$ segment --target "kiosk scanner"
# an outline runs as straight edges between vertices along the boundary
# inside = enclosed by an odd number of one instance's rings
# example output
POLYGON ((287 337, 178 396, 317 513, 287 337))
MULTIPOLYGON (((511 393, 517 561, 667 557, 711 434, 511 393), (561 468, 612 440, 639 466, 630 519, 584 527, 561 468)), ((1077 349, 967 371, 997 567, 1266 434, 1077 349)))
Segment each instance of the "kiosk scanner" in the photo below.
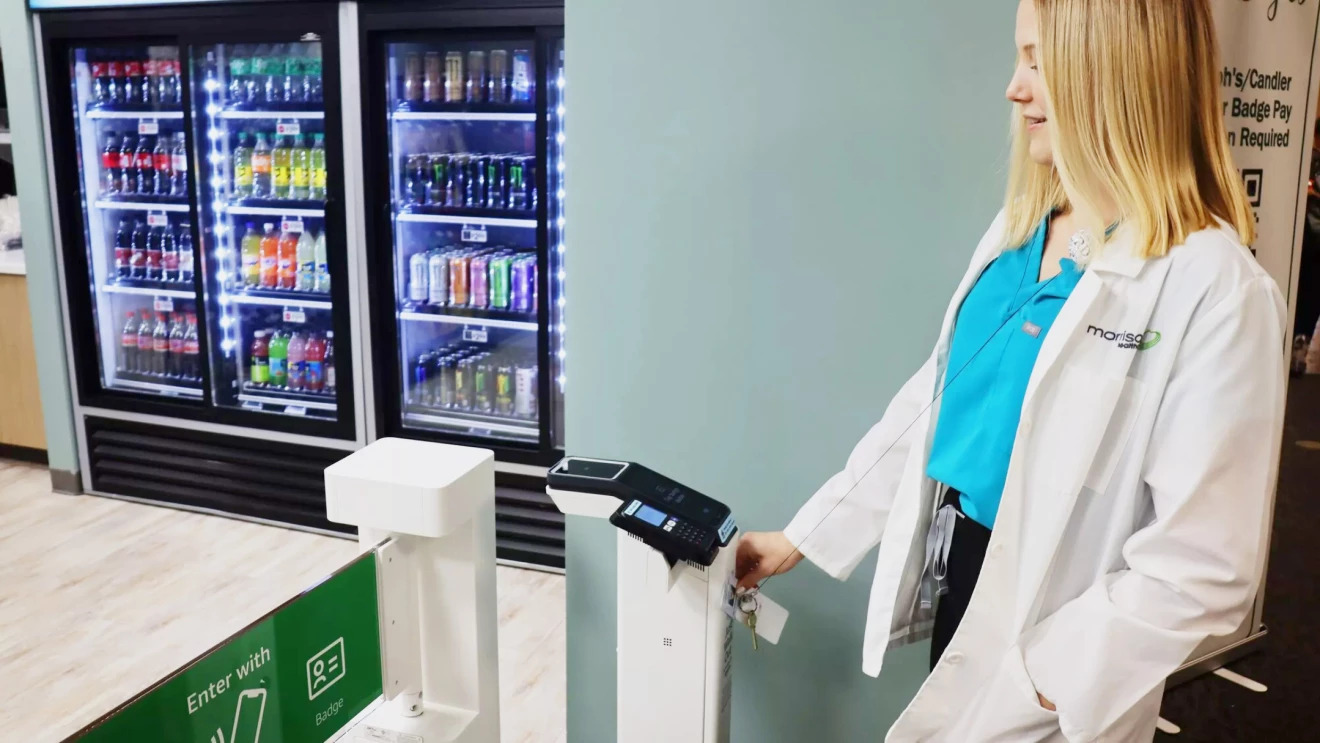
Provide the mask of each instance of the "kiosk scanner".
POLYGON ((734 601, 731 582, 738 540, 730 507, 636 463, 568 456, 552 468, 547 475, 547 493, 564 514, 606 519, 617 528, 617 740, 632 743, 725 743, 729 742, 734 601))

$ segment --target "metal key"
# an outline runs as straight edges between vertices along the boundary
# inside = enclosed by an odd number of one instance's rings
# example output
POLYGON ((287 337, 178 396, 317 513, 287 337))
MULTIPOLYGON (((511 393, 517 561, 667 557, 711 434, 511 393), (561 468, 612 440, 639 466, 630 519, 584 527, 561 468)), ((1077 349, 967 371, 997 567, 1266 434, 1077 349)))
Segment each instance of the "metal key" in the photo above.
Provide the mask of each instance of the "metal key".
POLYGON ((743 612, 746 617, 746 624, 752 632, 752 643, 754 652, 759 650, 756 630, 757 618, 757 612, 759 605, 754 592, 747 592, 738 597, 738 609, 743 612))

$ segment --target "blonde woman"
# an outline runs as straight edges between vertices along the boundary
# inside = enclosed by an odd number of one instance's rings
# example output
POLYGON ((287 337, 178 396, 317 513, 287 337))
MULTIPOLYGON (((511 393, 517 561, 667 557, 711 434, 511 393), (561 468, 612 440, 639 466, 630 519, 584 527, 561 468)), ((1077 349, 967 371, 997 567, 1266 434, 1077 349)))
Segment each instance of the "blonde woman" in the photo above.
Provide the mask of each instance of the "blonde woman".
POLYGON ((739 546, 738 578, 747 587, 806 559, 843 580, 879 544, 863 653, 863 671, 877 676, 887 646, 932 637, 932 672, 887 736, 893 741, 1131 741, 1152 739, 1164 681, 1205 638, 1235 631, 1248 613, 1260 576, 1283 411, 1285 308, 1278 289, 1250 255, 1254 219, 1228 148, 1217 92, 1216 46, 1208 0, 1021 0, 1016 20, 1017 65, 1006 93, 1014 108, 1015 155, 1004 209, 981 242, 947 312, 935 350, 836 474, 816 492, 782 533, 748 533, 739 546))

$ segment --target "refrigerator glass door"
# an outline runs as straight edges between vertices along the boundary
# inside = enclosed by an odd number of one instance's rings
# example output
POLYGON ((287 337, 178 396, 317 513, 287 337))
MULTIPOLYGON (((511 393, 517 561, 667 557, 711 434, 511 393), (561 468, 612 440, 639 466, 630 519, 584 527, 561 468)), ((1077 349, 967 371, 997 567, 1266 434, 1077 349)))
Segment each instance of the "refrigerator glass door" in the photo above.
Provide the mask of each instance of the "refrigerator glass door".
POLYGON ((199 145, 198 209, 201 216, 210 328, 213 395, 216 406, 313 419, 338 419, 331 284, 343 278, 331 275, 327 252, 326 189, 336 181, 327 174, 325 112, 322 76, 322 45, 315 34, 291 34, 287 43, 237 43, 192 47, 193 111, 199 145))
POLYGON ((394 290, 400 358, 403 427, 537 445, 541 435, 540 326, 538 142, 539 46, 531 35, 497 40, 388 44, 386 51, 386 94, 392 179, 394 290))
POLYGON ((194 249, 189 198, 189 150, 183 110, 177 46, 121 45, 71 48, 69 52, 71 95, 88 275, 101 384, 105 389, 180 399, 202 399, 203 368, 198 341, 194 249))

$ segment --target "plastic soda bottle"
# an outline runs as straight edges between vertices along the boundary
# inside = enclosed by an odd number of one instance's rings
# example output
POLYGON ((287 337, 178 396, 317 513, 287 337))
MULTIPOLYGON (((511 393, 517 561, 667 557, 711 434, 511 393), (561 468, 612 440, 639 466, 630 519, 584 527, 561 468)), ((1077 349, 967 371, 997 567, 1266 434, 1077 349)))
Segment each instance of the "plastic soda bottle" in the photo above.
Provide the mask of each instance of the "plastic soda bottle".
POLYGON ((323 337, 318 334, 312 334, 307 341, 305 353, 306 361, 306 390, 310 392, 319 393, 323 391, 325 386, 325 359, 327 346, 323 337))
POLYGON ((268 336, 268 331, 261 330, 254 333, 254 339, 250 349, 250 361, 249 382, 254 385, 265 385, 270 383, 270 340, 268 336))
POLYGON ((253 149, 249 142, 247 132, 241 132, 238 136, 238 143, 234 150, 233 157, 234 190, 235 196, 241 198, 253 196, 253 149))
POLYGON ((256 143, 251 156, 252 189, 251 195, 258 198, 272 198, 272 156, 269 144, 264 133, 257 133, 256 138, 256 143))
POLYGON ((336 382, 335 359, 333 341, 334 331, 327 331, 326 336, 326 348, 324 364, 324 377, 325 381, 324 386, 326 392, 332 394, 336 392, 336 382))
POLYGON ((289 193, 291 182, 291 161, 292 149, 289 145, 288 137, 279 137, 271 154, 271 198, 281 199, 290 197, 289 193))
POLYGON ((181 379, 186 377, 184 352, 186 325, 183 313, 174 313, 171 318, 169 329, 169 366, 166 373, 172 378, 181 379))
POLYGON ((306 356, 306 340, 302 333, 295 330, 289 339, 287 348, 288 368, 288 377, 287 388, 292 391, 302 391, 306 386, 307 375, 306 356))
POLYGON ((289 290, 295 289, 297 285, 298 259, 297 253, 299 237, 299 233, 285 230, 280 237, 278 243, 278 273, 277 282, 278 288, 289 290))
POLYGON ((281 330, 275 330, 269 342, 268 349, 268 365, 271 385, 282 388, 288 385, 288 355, 289 337, 287 333, 281 330))
POLYGON ((318 133, 313 136, 313 144, 309 154, 309 189, 308 198, 314 200, 325 200, 327 185, 327 172, 324 133, 318 133))
POLYGON ((131 310, 126 313, 126 322, 121 331, 120 351, 118 359, 117 370, 120 374, 136 373, 138 369, 138 325, 136 312, 131 310))
POLYGON ((290 157, 290 183, 289 198, 304 200, 309 198, 311 173, 310 168, 310 150, 305 145, 304 139, 300 136, 294 136, 290 157))
POLYGON ((252 222, 247 222, 246 231, 241 241, 241 285, 246 288, 255 288, 261 285, 261 249, 262 237, 256 230, 252 222))
POLYGON ((317 268, 315 249, 316 240, 312 237, 311 230, 303 232, 298 239, 296 251, 297 255, 296 289, 300 291, 311 291, 315 288, 317 268))
POLYGON ((148 375, 152 374, 153 358, 153 325, 148 310, 144 309, 140 311, 140 319, 138 327, 137 344, 137 366, 136 370, 139 374, 148 375))
POLYGON ((303 75, 304 66, 301 46, 296 43, 289 45, 288 53, 284 59, 284 66, 281 84, 281 99, 285 102, 302 102, 305 97, 303 75))
POLYGON ((199 338, 197 328, 197 322, 195 313, 188 313, 184 337, 184 350, 183 377, 190 381, 197 381, 201 379, 201 368, 199 338))
POLYGON ((313 287, 314 292, 329 293, 331 285, 325 236, 324 230, 317 234, 314 244, 314 257, 316 272, 313 287))
POLYGON ((260 240, 259 247, 260 263, 259 286, 264 289, 275 289, 278 285, 278 262, 279 252, 278 248, 279 238, 272 223, 264 223, 264 233, 260 240))

